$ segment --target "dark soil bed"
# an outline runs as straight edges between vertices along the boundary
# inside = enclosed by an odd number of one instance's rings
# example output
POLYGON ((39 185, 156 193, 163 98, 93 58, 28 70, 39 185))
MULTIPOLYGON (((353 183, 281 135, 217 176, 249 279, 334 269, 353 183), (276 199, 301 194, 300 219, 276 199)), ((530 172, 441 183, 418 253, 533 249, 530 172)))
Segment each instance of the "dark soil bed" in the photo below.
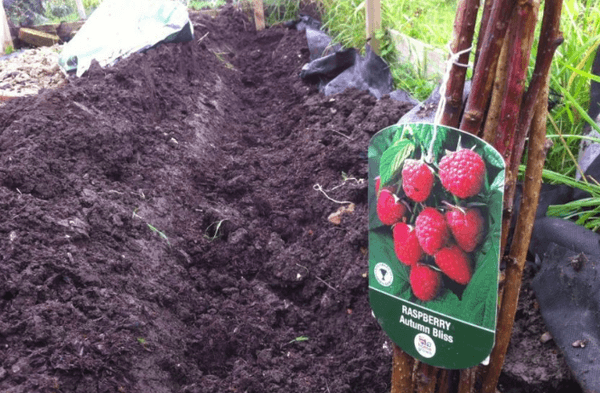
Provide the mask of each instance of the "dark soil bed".
POLYGON ((66 87, 29 98, 15 99, 0 107, 0 390, 4 392, 295 392, 389 392, 392 346, 371 315, 367 292, 367 144, 374 132, 394 123, 411 108, 385 97, 381 101, 355 89, 327 98, 297 76, 309 57, 304 33, 276 27, 257 33, 243 14, 226 7, 218 18, 194 14, 195 42, 167 45, 131 57, 106 70, 96 66, 80 79, 72 77, 66 87), (355 211, 342 215, 338 226, 326 219, 341 206, 314 188, 321 187, 331 199, 354 202, 355 211))

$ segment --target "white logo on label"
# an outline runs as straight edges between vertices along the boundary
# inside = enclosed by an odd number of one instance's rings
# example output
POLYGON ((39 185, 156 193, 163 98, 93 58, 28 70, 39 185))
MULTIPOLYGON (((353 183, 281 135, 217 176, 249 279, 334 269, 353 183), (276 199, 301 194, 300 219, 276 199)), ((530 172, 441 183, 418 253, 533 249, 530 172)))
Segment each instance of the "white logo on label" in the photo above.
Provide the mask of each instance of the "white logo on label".
POLYGON ((379 284, 385 287, 387 287, 391 285, 393 281, 393 274, 391 268, 387 264, 383 263, 377 263, 374 268, 375 277, 379 284))
POLYGON ((414 343, 416 349, 419 354, 426 358, 430 358, 434 356, 436 352, 436 347, 434 341, 427 335, 423 333, 420 333, 415 336, 414 343))

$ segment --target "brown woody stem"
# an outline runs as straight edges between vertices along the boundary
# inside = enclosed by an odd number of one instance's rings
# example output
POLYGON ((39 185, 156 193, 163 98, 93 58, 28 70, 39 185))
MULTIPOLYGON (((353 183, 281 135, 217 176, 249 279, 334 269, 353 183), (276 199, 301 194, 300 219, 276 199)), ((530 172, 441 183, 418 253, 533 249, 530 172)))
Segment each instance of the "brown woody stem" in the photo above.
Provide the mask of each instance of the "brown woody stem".
MULTIPOLYGON (((502 103, 506 86, 508 56, 509 52, 509 44, 505 39, 498 61, 492 91, 491 101, 489 107, 484 126, 483 139, 487 142, 491 144, 495 141, 502 103)), ((511 34, 511 27, 509 27, 507 34, 511 34)))
MULTIPOLYGON (((479 0, 459 0, 457 8, 457 12, 454 24, 453 40, 450 46, 452 54, 467 50, 471 46, 479 7, 479 0)), ((457 65, 453 64, 451 69, 450 76, 446 85, 446 101, 441 121, 441 124, 458 128, 462 106, 462 99, 467 67, 457 65)), ((470 56, 470 51, 461 55, 458 59, 458 63, 463 64, 467 64, 470 56)))
POLYGON ((436 389, 436 393, 450 393, 451 389, 450 370, 444 369, 442 369, 439 376, 438 381, 438 388, 436 389))
POLYGON ((474 366, 474 367, 467 369, 461 371, 458 389, 458 393, 471 393, 473 389, 475 382, 475 377, 477 373, 478 366, 474 366))
POLYGON ((473 134, 478 134, 484 119, 484 115, 490 99, 490 93, 494 79, 497 61, 502 47, 508 25, 516 0, 498 0, 493 3, 488 24, 484 36, 480 54, 474 73, 471 92, 467 101, 463 117, 460 125, 460 129, 473 134))
POLYGON ((426 363, 421 363, 416 371, 416 391, 419 393, 434 393, 436 387, 438 374, 441 369, 425 364, 426 363))
MULTIPOLYGON (((538 98, 539 93, 547 83, 549 73, 555 51, 561 45, 564 40, 562 34, 559 29, 562 6, 562 0, 547 0, 546 2, 540 37, 536 62, 531 82, 520 111, 519 124, 519 128, 510 143, 509 149, 514 152, 514 157, 511 157, 511 171, 516 172, 520 164, 527 133, 532 120, 536 105, 536 103, 541 102, 538 98)), ((545 101, 547 106, 547 97, 545 101)))
POLYGON ((502 306, 499 313, 496 343, 491 355, 490 364, 485 373, 482 393, 494 393, 509 344, 522 280, 522 275, 538 203, 541 179, 547 148, 545 136, 546 128, 549 75, 550 67, 555 50, 562 41, 562 35, 559 30, 560 17, 562 6, 562 0, 546 0, 534 75, 520 109, 519 124, 515 137, 515 142, 510 149, 513 153, 510 157, 505 185, 505 213, 503 219, 502 250, 504 249, 511 217, 518 170, 527 133, 531 125, 530 145, 521 208, 507 261, 505 286, 502 296, 502 306))
POLYGON ((506 173, 504 203, 503 229, 501 250, 505 249, 513 208, 517 177, 525 143, 537 103, 541 102, 539 94, 547 82, 553 57, 557 47, 564 41, 559 29, 560 17, 562 6, 562 0, 546 0, 536 62, 530 85, 521 105, 518 124, 514 137, 510 144, 508 149, 511 154, 506 173))
POLYGON ((519 110, 521 105, 533 39, 539 6, 539 0, 519 0, 511 24, 508 40, 509 59, 507 71, 506 87, 504 93, 494 146, 504 157, 507 163, 510 156, 514 135, 519 117, 519 110))
POLYGON ((482 393, 494 393, 503 365, 506 353, 510 340, 521 284, 523 271, 536 213, 541 185, 542 173, 547 151, 550 146, 546 144, 546 132, 547 104, 542 100, 548 97, 548 86, 546 82, 540 102, 536 110, 531 132, 528 159, 524 185, 524 192, 514 237, 516 241, 512 244, 506 269, 506 280, 501 309, 498 318, 498 329, 495 346, 491 354, 490 363, 483 381, 482 393))
POLYGON ((395 344, 393 344, 393 361, 391 387, 391 393, 412 393, 414 389, 414 386, 412 378, 414 362, 414 358, 404 352, 395 344))
POLYGON ((486 0, 483 9, 477 43, 477 48, 475 54, 474 65, 473 67, 475 68, 477 64, 481 51, 481 47, 483 43, 485 34, 489 20, 489 18, 494 0, 486 0))

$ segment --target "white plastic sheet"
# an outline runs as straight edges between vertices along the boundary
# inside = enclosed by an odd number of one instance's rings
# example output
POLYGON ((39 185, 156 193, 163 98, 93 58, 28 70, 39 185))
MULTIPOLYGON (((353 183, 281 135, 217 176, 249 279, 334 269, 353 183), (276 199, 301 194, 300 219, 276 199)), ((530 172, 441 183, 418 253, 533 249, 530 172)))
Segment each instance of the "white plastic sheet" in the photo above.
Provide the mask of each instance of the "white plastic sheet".
POLYGON ((162 41, 170 41, 185 28, 189 28, 193 37, 193 27, 189 20, 187 8, 179 2, 164 0, 105 0, 94 12, 71 41, 64 48, 59 58, 59 64, 65 72, 76 70, 76 75, 81 76, 90 66, 94 59, 103 67, 110 66, 114 64, 120 59, 149 48, 162 41))
POLYGON ((2 3, 0 3, 0 46, 3 54, 7 48, 13 45, 12 41, 5 11, 2 3))

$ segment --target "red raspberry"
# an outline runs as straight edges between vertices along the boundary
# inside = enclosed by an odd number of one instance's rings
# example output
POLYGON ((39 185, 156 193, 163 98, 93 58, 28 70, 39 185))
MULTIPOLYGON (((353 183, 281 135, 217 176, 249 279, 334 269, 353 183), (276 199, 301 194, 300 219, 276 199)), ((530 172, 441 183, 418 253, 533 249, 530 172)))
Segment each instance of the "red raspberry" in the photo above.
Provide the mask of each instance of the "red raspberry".
POLYGON ((462 149, 455 152, 449 153, 442 158, 439 164, 439 177, 444 188, 454 195, 462 199, 471 197, 477 195, 481 190, 485 177, 485 163, 479 154, 469 149, 462 149))
POLYGON ((422 301, 429 301, 434 299, 440 290, 441 284, 441 274, 427 265, 417 264, 411 268, 410 277, 409 277, 412 290, 415 296, 422 301))
POLYGON ((406 207, 398 198, 398 197, 389 190, 384 188, 380 193, 377 204, 377 213, 378 217, 383 224, 390 226, 400 221, 406 211, 406 207))
POLYGON ((437 265, 442 271, 445 274, 451 279, 460 284, 464 285, 468 284, 472 276, 472 269, 467 255, 456 245, 453 244, 448 247, 445 247, 435 254, 434 258, 437 265))
POLYGON ((379 175, 375 179, 375 194, 378 195, 379 193, 381 180, 379 175))
POLYGON ((408 225, 404 223, 397 223, 393 228, 394 249, 397 257, 400 261, 406 265, 411 266, 415 265, 423 255, 423 252, 419 244, 414 227, 408 225))
POLYGON ((477 208, 460 210, 459 208, 452 208, 450 211, 446 212, 445 217, 451 232, 459 247, 466 252, 472 252, 480 242, 484 235, 483 228, 484 220, 477 208))
POLYGON ((424 202, 429 197, 434 181, 434 176, 433 171, 425 162, 418 160, 409 159, 405 160, 402 172, 402 186, 407 196, 415 202, 424 202))
POLYGON ((434 208, 430 207, 426 207, 419 215, 415 221, 416 233, 419 243, 424 252, 430 255, 434 255, 439 249, 445 245, 449 237, 449 233, 444 215, 434 208))

